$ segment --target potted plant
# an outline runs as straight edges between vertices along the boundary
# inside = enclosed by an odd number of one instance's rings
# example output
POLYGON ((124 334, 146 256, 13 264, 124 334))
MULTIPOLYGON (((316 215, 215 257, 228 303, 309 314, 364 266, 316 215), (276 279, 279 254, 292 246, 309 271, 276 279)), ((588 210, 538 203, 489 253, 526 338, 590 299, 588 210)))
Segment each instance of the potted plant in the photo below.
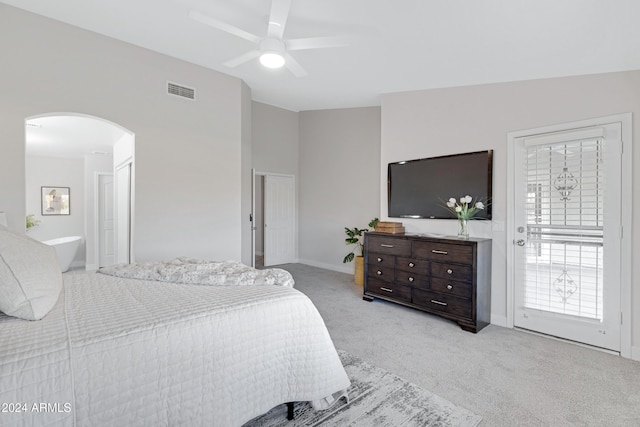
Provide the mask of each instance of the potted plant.
POLYGON ((36 219, 34 214, 30 214, 26 216, 26 230, 28 231, 32 228, 37 226, 40 224, 40 220, 36 219))
MULTIPOLYGON (((353 261, 355 258, 355 269, 354 280, 357 285, 364 285, 364 248, 362 240, 363 233, 370 230, 367 228, 360 229, 356 227, 352 228, 352 229, 345 227, 345 232, 347 236, 345 244, 355 246, 352 251, 345 256, 342 263, 347 263, 353 261), (359 255, 355 255, 357 251, 359 255)), ((375 218, 369 222, 368 227, 375 228, 379 222, 379 218, 375 218)))

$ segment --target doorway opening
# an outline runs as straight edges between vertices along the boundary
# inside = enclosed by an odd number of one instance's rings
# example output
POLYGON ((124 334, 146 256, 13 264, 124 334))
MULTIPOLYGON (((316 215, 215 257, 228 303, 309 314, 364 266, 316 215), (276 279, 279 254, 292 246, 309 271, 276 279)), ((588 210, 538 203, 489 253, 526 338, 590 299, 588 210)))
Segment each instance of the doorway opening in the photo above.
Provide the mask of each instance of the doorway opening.
POLYGON ((128 263, 131 259, 133 236, 133 213, 134 202, 133 181, 135 142, 134 133, 116 124, 101 118, 78 113, 56 112, 25 118, 25 150, 26 212, 38 221, 38 225, 28 230, 28 236, 42 241, 69 236, 81 236, 81 242, 71 263, 71 269, 95 270, 100 267, 118 262, 118 255, 107 253, 125 241, 128 263), (41 192, 43 187, 62 188, 69 192, 68 199, 69 209, 59 214, 43 210, 43 199, 41 192), (131 171, 131 178, 128 183, 128 192, 123 192, 108 183, 108 177, 113 177, 116 166, 126 163, 131 171), (122 204, 126 205, 127 217, 119 222, 111 220, 114 213, 122 204))
POLYGON ((255 237, 254 242, 254 267, 259 268, 264 267, 264 177, 266 176, 256 174, 254 181, 254 189, 255 193, 254 197, 255 201, 255 207, 253 217, 254 224, 253 229, 255 237))
POLYGON ((252 226, 252 265, 257 268, 295 262, 297 249, 295 180, 293 175, 258 172, 254 170, 253 175, 251 228, 252 226))

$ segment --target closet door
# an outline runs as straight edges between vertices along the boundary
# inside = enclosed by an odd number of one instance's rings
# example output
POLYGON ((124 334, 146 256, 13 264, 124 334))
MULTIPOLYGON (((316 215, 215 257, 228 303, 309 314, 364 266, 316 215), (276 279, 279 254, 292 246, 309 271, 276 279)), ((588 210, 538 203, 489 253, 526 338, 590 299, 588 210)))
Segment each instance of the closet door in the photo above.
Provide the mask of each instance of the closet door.
POLYGON ((295 262, 296 249, 295 218, 295 192, 294 177, 289 175, 273 175, 267 174, 264 180, 264 266, 295 262))

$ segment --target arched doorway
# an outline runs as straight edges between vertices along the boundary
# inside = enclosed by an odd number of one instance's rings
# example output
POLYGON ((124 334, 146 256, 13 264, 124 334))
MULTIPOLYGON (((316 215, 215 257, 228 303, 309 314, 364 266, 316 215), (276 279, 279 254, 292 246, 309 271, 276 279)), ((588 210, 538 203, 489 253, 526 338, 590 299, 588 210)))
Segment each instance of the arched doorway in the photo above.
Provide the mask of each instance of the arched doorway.
POLYGON ((70 268, 91 270, 118 262, 130 262, 132 257, 135 167, 135 137, 133 132, 117 124, 101 118, 83 114, 54 112, 25 118, 25 150, 26 212, 38 221, 38 226, 28 230, 29 236, 41 241, 78 234, 84 238, 70 268), (69 209, 63 213, 43 211, 44 197, 42 193, 44 187, 55 187, 69 192, 69 209))

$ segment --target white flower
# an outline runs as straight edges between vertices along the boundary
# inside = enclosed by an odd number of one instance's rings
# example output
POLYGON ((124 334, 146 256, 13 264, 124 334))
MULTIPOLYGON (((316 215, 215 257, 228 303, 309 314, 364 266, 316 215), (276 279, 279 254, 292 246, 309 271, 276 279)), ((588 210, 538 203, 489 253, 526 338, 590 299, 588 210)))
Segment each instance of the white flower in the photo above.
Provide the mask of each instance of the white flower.
POLYGON ((481 201, 473 202, 473 197, 468 194, 458 199, 452 197, 441 207, 446 208, 460 220, 469 220, 474 218, 478 214, 480 210, 484 210, 487 206, 481 201))

